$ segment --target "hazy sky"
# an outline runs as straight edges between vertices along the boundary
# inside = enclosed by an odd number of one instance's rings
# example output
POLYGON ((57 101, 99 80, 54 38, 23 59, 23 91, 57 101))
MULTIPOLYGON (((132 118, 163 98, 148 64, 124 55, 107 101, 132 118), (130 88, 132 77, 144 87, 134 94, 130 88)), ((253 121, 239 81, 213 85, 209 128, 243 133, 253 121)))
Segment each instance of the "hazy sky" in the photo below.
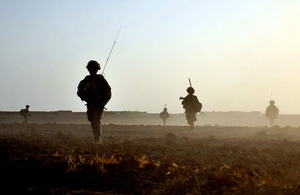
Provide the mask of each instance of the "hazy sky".
POLYGON ((264 112, 270 99, 274 99, 282 114, 300 114, 300 25, 300 0, 253 0, 249 1, 231 0, 78 0, 0 0, 0 66, 0 111, 18 111, 28 103, 33 111, 50 111, 63 110, 86 111, 84 104, 76 94, 78 84, 88 73, 85 67, 88 61, 92 59, 97 60, 103 67, 118 31, 122 27, 115 46, 105 71, 105 77, 112 87, 112 98, 106 107, 111 111, 146 111, 152 113, 160 113, 166 103, 170 113, 180 113, 184 111, 178 97, 185 96, 189 78, 205 111, 259 111, 264 112))

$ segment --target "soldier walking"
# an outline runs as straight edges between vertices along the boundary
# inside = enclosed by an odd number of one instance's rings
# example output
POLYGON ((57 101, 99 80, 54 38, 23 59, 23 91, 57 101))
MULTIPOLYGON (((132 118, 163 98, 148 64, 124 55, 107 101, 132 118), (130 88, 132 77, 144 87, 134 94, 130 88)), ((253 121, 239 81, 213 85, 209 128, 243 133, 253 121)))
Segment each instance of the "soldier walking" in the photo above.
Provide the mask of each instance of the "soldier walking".
POLYGON ((195 91, 193 87, 188 87, 186 91, 188 92, 188 95, 184 98, 180 97, 180 99, 183 99, 182 103, 184 110, 185 108, 185 113, 187 121, 187 122, 190 126, 190 129, 194 129, 194 122, 197 121, 196 117, 196 113, 201 111, 202 107, 202 105, 199 101, 197 97, 198 96, 193 95, 195 91))
POLYGON ((105 78, 101 75, 96 73, 101 69, 100 64, 96 61, 92 60, 88 62, 86 67, 90 74, 83 79, 79 84, 77 94, 81 99, 81 100, 86 102, 87 110, 87 117, 91 124, 93 131, 94 139, 96 144, 102 144, 102 133, 101 124, 100 120, 102 119, 105 106, 111 98, 111 89, 108 83, 105 78))
POLYGON ((170 116, 168 112, 166 106, 160 114, 160 118, 162 118, 163 122, 163 126, 167 125, 166 124, 167 118, 171 117, 170 116))
POLYGON ((23 124, 28 124, 28 120, 30 115, 29 111, 29 107, 31 106, 27 105, 26 104, 25 109, 21 109, 20 112, 20 113, 23 117, 24 119, 23 124))
POLYGON ((274 122, 274 120, 278 117, 279 111, 279 109, 275 106, 275 102, 276 101, 272 100, 268 103, 270 104, 266 109, 265 114, 266 116, 269 120, 271 127, 273 126, 274 122))

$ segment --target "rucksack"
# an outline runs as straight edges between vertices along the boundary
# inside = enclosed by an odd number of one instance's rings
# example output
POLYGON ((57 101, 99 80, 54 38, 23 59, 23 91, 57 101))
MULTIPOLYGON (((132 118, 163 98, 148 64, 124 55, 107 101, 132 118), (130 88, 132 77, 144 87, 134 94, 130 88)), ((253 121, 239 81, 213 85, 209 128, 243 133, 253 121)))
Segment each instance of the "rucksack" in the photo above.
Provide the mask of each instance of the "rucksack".
POLYGON ((196 104, 195 102, 195 107, 197 112, 201 112, 202 108, 202 103, 198 102, 196 104))
POLYGON ((25 115, 25 110, 23 109, 21 109, 20 112, 21 115, 25 115))
POLYGON ((197 112, 201 112, 202 107, 202 103, 199 102, 196 96, 188 96, 184 98, 184 102, 185 102, 183 106, 183 108, 184 108, 191 111, 197 112))

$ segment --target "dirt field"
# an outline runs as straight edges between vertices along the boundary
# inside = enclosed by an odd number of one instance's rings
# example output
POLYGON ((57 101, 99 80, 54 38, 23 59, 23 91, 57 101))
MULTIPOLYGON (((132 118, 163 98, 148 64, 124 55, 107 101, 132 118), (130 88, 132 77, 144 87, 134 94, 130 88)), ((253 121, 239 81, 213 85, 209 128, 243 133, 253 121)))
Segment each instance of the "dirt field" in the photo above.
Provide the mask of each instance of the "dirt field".
POLYGON ((95 145, 93 141, 92 132, 88 124, 71 124, 37 123, 25 125, 18 123, 1 123, 0 128, 0 159, 1 179, 0 190, 1 194, 15 193, 22 194, 242 194, 300 194, 300 129, 291 127, 280 128, 254 127, 204 126, 197 126, 195 130, 190 131, 187 126, 133 125, 103 125, 103 145, 95 145))

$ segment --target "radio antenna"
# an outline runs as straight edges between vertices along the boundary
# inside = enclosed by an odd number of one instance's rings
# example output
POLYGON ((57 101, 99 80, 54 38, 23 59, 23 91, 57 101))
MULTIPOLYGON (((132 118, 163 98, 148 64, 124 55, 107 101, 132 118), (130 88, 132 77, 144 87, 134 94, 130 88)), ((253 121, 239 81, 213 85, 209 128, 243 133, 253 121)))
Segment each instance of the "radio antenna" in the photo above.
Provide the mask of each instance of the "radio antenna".
POLYGON ((192 86, 190 78, 188 78, 190 86, 191 88, 192 86))
POLYGON ((108 62, 111 54, 112 52, 118 37, 121 29, 121 26, 118 32, 114 42, 108 56, 104 67, 103 70, 102 75, 103 75, 108 62))

